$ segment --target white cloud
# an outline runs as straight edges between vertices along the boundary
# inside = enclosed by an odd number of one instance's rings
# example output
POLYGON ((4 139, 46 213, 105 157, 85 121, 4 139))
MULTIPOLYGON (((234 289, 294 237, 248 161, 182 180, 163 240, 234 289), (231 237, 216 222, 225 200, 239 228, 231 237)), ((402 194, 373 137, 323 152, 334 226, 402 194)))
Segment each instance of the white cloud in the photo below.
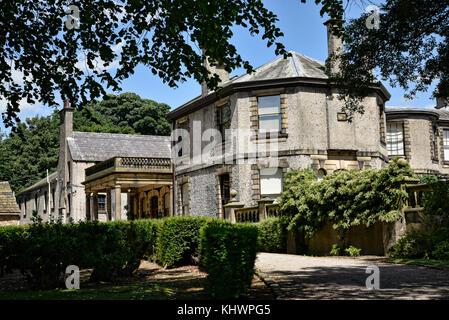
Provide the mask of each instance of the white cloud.
MULTIPOLYGON (((28 103, 25 98, 20 101, 20 107, 21 111, 30 111, 40 109, 42 106, 43 105, 38 103, 32 104, 28 103)), ((0 100, 0 112, 2 112, 6 111, 6 107, 7 103, 6 99, 2 98, 0 100)))
MULTIPOLYGON (((119 67, 119 59, 116 59, 111 62, 108 66, 105 66, 105 62, 100 58, 96 58, 93 62, 96 71, 100 71, 116 69, 119 67)), ((75 66, 81 70, 83 70, 86 72, 93 71, 87 66, 86 55, 81 53, 78 57, 79 61, 77 62, 75 66)), ((116 45, 112 46, 112 50, 115 54, 119 56, 122 50, 123 44, 124 46, 124 41, 122 41, 116 45)))

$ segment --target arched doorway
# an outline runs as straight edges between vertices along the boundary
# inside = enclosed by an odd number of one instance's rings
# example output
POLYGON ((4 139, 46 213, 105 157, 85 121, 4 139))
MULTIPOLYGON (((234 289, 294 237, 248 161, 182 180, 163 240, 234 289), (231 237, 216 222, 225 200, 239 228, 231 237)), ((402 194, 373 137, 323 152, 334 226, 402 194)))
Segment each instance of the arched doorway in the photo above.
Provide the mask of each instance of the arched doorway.
POLYGON ((168 192, 166 192, 164 196, 164 217, 168 217, 170 214, 170 193, 168 192))

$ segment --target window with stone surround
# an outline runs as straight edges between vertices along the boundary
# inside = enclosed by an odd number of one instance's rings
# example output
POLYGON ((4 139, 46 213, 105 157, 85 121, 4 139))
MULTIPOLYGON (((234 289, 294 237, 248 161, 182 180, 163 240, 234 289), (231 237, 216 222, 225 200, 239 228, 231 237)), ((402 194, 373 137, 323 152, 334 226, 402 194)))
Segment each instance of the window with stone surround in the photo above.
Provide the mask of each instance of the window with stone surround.
POLYGON ((102 212, 106 211, 106 195, 102 194, 99 194, 98 197, 98 211, 104 211, 102 212))
POLYGON ((389 156, 404 156, 404 127, 402 122, 391 122, 387 124, 387 148, 389 156))
POLYGON ((443 130, 443 143, 444 157, 444 161, 449 161, 449 130, 443 130))
POLYGON ((282 180, 283 172, 282 168, 261 168, 260 171, 260 192, 262 196, 277 195, 281 194, 282 190, 282 180))
POLYGON ((437 138, 438 132, 437 127, 435 123, 431 123, 430 126, 431 147, 431 154, 432 160, 438 162, 438 145, 437 138))
MULTIPOLYGON (((184 130, 189 131, 189 122, 188 118, 181 118, 183 119, 179 119, 176 123, 176 129, 184 130)), ((186 155, 184 151, 183 153, 183 149, 181 146, 178 151, 178 157, 183 157, 181 156, 186 155)), ((181 134, 182 133, 179 133, 177 139, 177 143, 180 144, 182 143, 183 138, 181 134)))
POLYGON ((226 130, 230 129, 231 121, 231 111, 229 103, 219 106, 217 106, 217 121, 218 129, 221 135, 222 142, 225 142, 226 136, 226 130))
POLYGON ((46 213, 50 212, 49 211, 48 205, 49 207, 48 199, 49 201, 48 197, 48 193, 47 190, 44 194, 44 204, 45 204, 44 208, 44 212, 46 213))
POLYGON ((181 187, 181 192, 182 210, 182 216, 187 216, 189 213, 189 185, 188 183, 184 183, 181 187))
POLYGON ((36 192, 34 200, 35 204, 35 210, 38 211, 39 211, 39 206, 38 195, 36 192))
POLYGON ((280 95, 271 95, 269 96, 258 96, 258 104, 259 126, 259 131, 264 132, 281 132, 281 116, 280 95))

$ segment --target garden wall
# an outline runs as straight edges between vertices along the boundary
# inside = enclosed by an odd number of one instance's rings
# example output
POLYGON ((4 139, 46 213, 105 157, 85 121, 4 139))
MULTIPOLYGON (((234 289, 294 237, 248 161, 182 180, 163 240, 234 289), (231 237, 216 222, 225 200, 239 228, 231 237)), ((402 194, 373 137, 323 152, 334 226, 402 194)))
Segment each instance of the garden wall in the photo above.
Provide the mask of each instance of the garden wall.
MULTIPOLYGON (((405 223, 398 221, 394 223, 384 223, 378 222, 368 228, 361 225, 349 229, 346 236, 348 246, 353 246, 361 249, 361 255, 385 255, 389 248, 402 236, 405 231, 405 223)), ((333 245, 337 244, 341 245, 338 240, 338 234, 333 228, 331 223, 328 223, 310 239, 304 239, 300 236, 295 237, 289 232, 287 244, 287 253, 295 254, 302 253, 306 253, 310 255, 329 255, 333 245)))

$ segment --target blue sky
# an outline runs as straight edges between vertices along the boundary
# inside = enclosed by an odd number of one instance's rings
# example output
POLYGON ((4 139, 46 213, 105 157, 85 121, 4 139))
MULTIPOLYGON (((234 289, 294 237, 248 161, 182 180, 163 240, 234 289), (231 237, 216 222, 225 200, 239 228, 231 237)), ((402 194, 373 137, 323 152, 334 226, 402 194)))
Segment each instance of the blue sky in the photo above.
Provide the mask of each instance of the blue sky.
MULTIPOLYGON (((323 24, 326 18, 319 15, 319 7, 315 5, 313 0, 304 5, 298 0, 264 0, 266 7, 273 11, 279 17, 278 26, 285 33, 282 41, 288 50, 292 50, 324 62, 327 56, 326 28, 323 24)), ((135 92, 142 97, 169 104, 173 109, 200 94, 201 87, 196 81, 192 80, 182 83, 176 88, 171 88, 145 67, 139 66, 133 76, 122 83, 122 92, 135 92)), ((264 42, 258 37, 251 37, 247 30, 236 28, 232 42, 244 59, 249 60, 253 67, 257 67, 275 59, 274 48, 267 48, 264 42)), ((392 106, 408 106, 428 108, 435 104, 433 99, 430 99, 432 88, 426 93, 421 93, 412 101, 403 99, 404 91, 400 88, 391 88, 387 83, 383 83, 392 95, 387 105, 392 106)), ((53 109, 38 104, 24 106, 20 115, 21 119, 38 114, 44 116, 50 114, 53 109)), ((354 5, 346 11, 346 18, 358 17, 366 8, 354 5)), ((245 73, 242 68, 234 71, 231 76, 245 73)), ((5 132, 4 125, 0 122, 0 132, 5 132)))

